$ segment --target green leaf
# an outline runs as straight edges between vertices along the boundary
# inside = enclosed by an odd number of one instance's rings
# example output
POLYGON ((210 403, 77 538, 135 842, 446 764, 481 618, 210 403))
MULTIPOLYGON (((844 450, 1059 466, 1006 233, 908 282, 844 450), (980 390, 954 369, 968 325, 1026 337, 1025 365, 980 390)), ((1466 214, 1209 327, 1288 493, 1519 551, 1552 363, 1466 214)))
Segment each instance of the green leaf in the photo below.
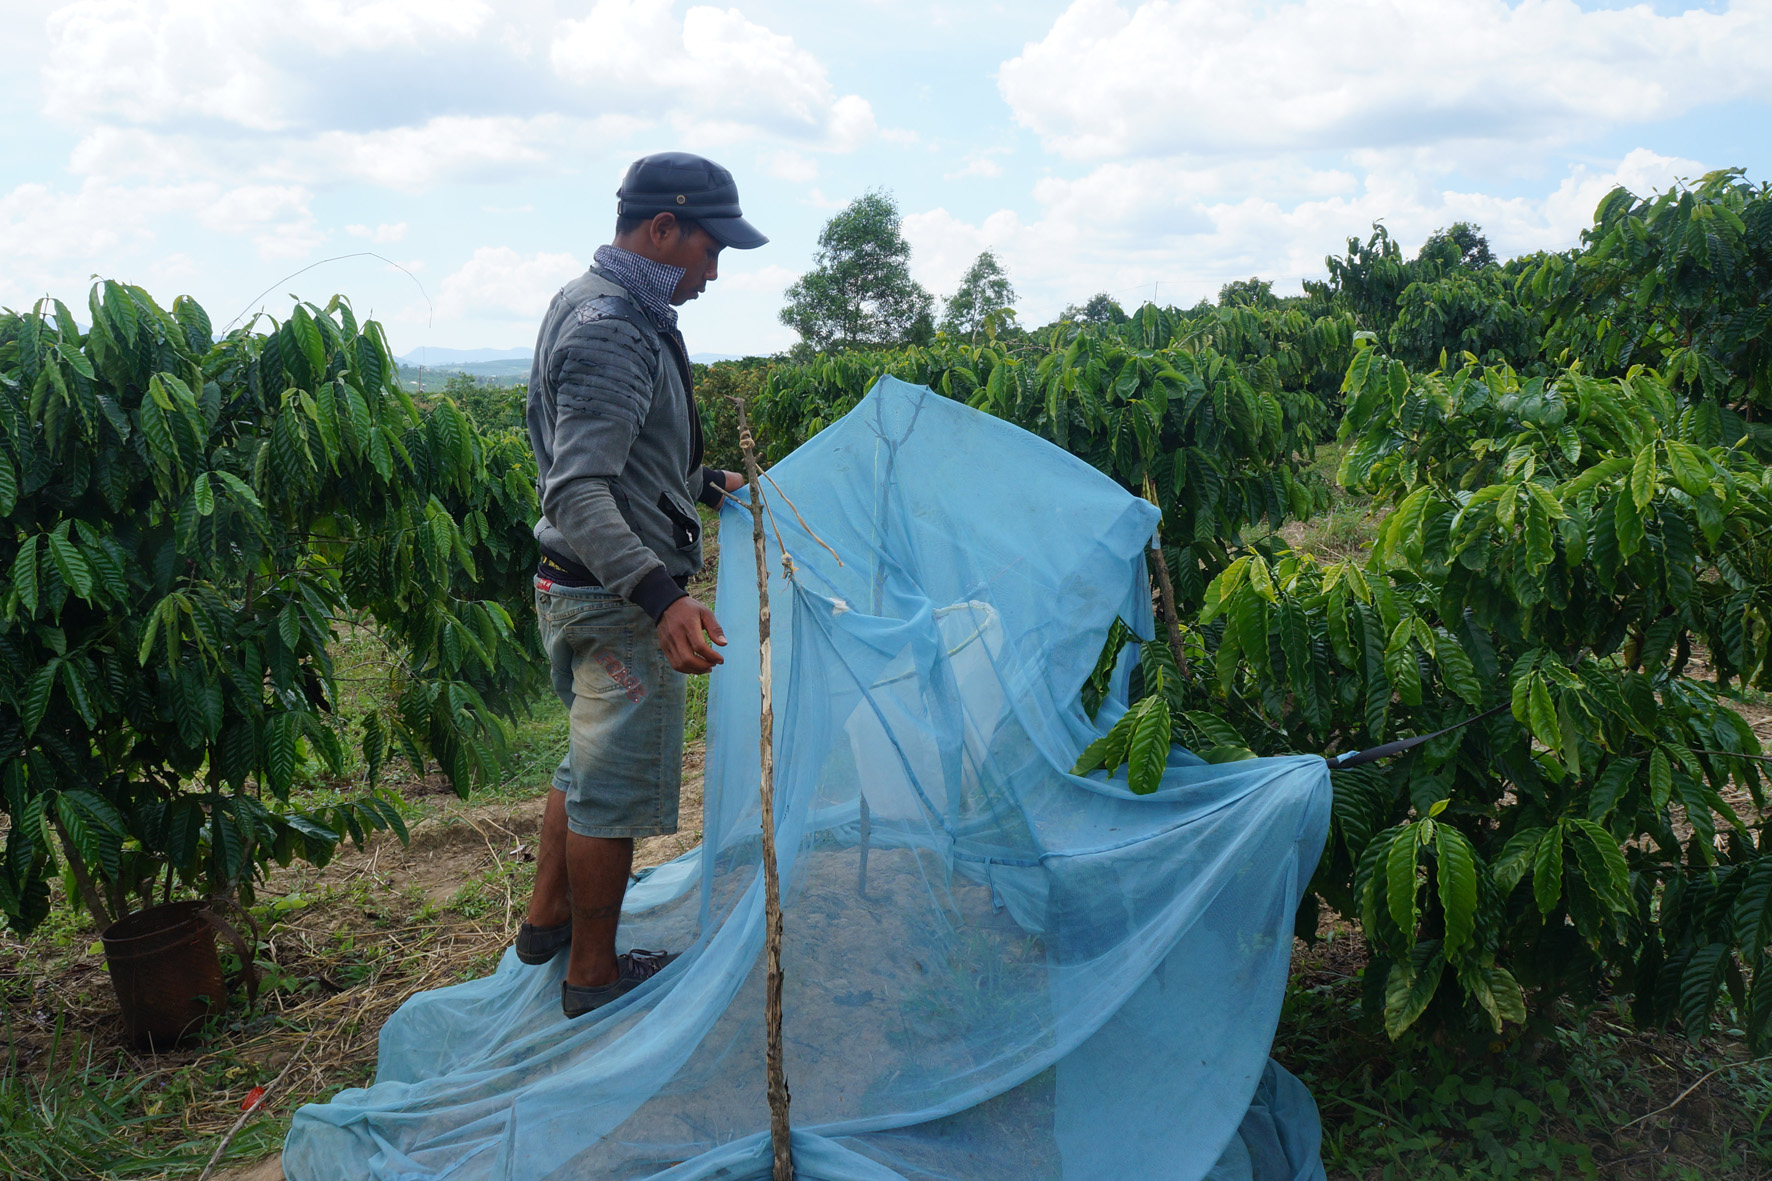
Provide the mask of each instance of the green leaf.
POLYGON ((262 505, 257 495, 247 483, 232 473, 218 469, 211 473, 223 483, 235 496, 256 508, 262 509, 262 505))
POLYGON ((1159 689, 1139 703, 1138 716, 1128 746, 1128 787, 1136 794, 1143 795, 1155 792, 1160 786, 1170 746, 1171 716, 1167 701, 1159 689))
POLYGON ((410 833, 394 801, 384 796, 372 796, 365 799, 367 805, 376 809, 385 820, 388 826, 397 836, 404 845, 410 845, 410 833))
POLYGON ((1629 560, 1642 546, 1645 536, 1641 515, 1632 497, 1621 492, 1614 502, 1614 529, 1620 560, 1629 560))
POLYGON ((1547 917, 1555 908, 1562 892, 1563 828, 1558 824, 1547 829, 1533 852, 1533 890, 1536 903, 1541 914, 1547 917))
POLYGON ((62 662, 60 658, 52 658, 34 672, 26 683, 20 710, 20 718, 23 728, 23 736, 28 740, 42 723, 50 702, 58 670, 62 662))
POLYGON ((1715 1006, 1724 974, 1730 963, 1730 948, 1726 943, 1716 942, 1700 948, 1688 960, 1680 981, 1679 1002, 1680 1019, 1687 1037, 1695 1041, 1708 1031, 1711 1013, 1715 1006))
POLYGON ((39 602, 38 558, 39 535, 33 534, 22 543, 12 565, 11 572, 12 583, 28 613, 33 616, 37 610, 39 602))
POLYGON ((1670 440, 1665 443, 1671 473, 1679 487, 1690 496, 1697 497, 1709 491, 1709 461, 1694 448, 1683 442, 1670 440))
POLYGON ((1637 455, 1633 464, 1630 480, 1631 498, 1638 510, 1646 509, 1659 489, 1659 483, 1655 461, 1655 443, 1649 443, 1637 455))
POLYGON ((1104 735, 1090 743, 1080 755, 1071 772, 1075 775, 1084 775, 1098 768, 1105 768, 1110 776, 1125 760, 1133 729, 1137 720, 1134 711, 1128 710, 1104 735))
POLYGON ((1499 1033, 1504 1022, 1523 1023, 1527 1016, 1523 993, 1517 982, 1507 970, 1489 963, 1462 970, 1459 977, 1489 1017, 1493 1031, 1499 1033))
POLYGON ((1247 580, 1252 590, 1269 602, 1276 602, 1278 597, 1265 559, 1258 555, 1252 555, 1247 566, 1247 580))
POLYGON ((67 535, 69 522, 65 521, 55 530, 44 535, 50 555, 64 582, 77 596, 90 602, 92 591, 92 577, 90 568, 84 558, 67 535))
POLYGON ((97 728, 99 716, 92 703, 78 665, 74 660, 63 661, 61 668, 63 689, 83 722, 90 728, 97 728))
POLYGON ((295 714, 281 713, 270 718, 266 726, 266 768, 269 785, 279 799, 287 798, 299 760, 297 743, 300 720, 295 714))
POLYGON ((88 818, 77 806, 70 793, 63 792, 55 798, 56 813, 80 861, 88 867, 104 867, 105 857, 100 831, 88 822, 88 818))
POLYGON ((324 379, 327 366, 324 343, 318 327, 305 308, 298 306, 293 310, 290 323, 297 341, 310 368, 313 381, 317 383, 324 379))
POLYGON ((1390 917, 1400 931, 1407 936, 1412 936, 1418 923, 1417 893, 1418 889, 1416 857, 1420 839, 1420 829, 1416 823, 1403 828, 1392 841, 1386 857, 1386 897, 1390 917))
POLYGON ((150 394, 157 395, 142 399, 139 414, 140 435, 146 442, 150 460, 162 475, 168 475, 174 471, 178 461, 177 448, 167 410, 170 403, 156 376, 150 385, 150 394))
POLYGON ((1531 731, 1538 740, 1553 751, 1557 751, 1561 744, 1561 731, 1554 703, 1544 676, 1536 672, 1531 675, 1527 704, 1531 731))
POLYGON ((1652 805, 1658 809, 1666 806, 1671 798, 1672 792, 1672 774, 1670 762, 1664 750, 1658 748, 1651 753, 1649 776, 1652 805))
POLYGON ((217 872, 215 876, 230 884, 238 880, 241 870, 245 864, 246 842, 234 817, 224 807, 218 806, 212 810, 210 826, 212 841, 212 858, 216 864, 217 872))
POLYGON ((1443 683, 1456 696, 1473 707, 1480 707, 1483 702, 1482 686, 1476 675, 1472 660, 1452 635, 1443 629, 1435 629, 1433 650, 1443 683))
POLYGON ((1528 569, 1541 569, 1551 563, 1555 558, 1554 539, 1551 521, 1543 505, 1536 498, 1527 500, 1524 533, 1528 569))
POLYGON ((1384 1016, 1386 1034, 1394 1040, 1416 1022, 1424 1012, 1438 988, 1445 966, 1445 959, 1437 941, 1429 941, 1418 945, 1407 959, 1393 964, 1386 982, 1384 1016), (1419 962, 1424 952, 1428 953, 1424 962, 1419 962))
POLYGON ((1640 760, 1628 758, 1614 760, 1598 778, 1590 795, 1588 806, 1588 819, 1598 822, 1604 822, 1628 788, 1641 764, 1640 760))
POLYGON ((1740 947, 1749 953, 1764 952, 1772 942, 1772 857, 1761 855, 1745 872, 1745 880, 1735 902, 1732 917, 1736 940, 1740 947))
POLYGON ((1406 641, 1400 649, 1387 653, 1385 660, 1385 669, 1400 699, 1408 706, 1420 706, 1423 700, 1420 667, 1412 644, 1406 641))
POLYGON ((1563 822, 1570 834, 1582 875, 1597 897, 1612 910, 1619 913, 1628 913, 1630 909, 1629 870, 1621 849, 1611 834, 1597 824, 1585 819, 1571 818, 1563 822))
POLYGON ((301 635, 301 621, 299 608, 296 600, 292 599, 287 602, 278 619, 278 634, 284 645, 292 651, 297 648, 301 635))
POLYGON ((1207 739, 1213 745, 1244 746, 1244 740, 1235 728, 1218 716, 1201 711, 1188 711, 1182 715, 1184 720, 1207 739))
POLYGON ((1534 678, 1534 670, 1538 661, 1539 651, 1535 650, 1524 655, 1516 662, 1510 675, 1511 711, 1516 721, 1529 730, 1531 729, 1530 712, 1530 693, 1534 678))
POLYGON ((1436 825, 1437 878, 1438 894, 1444 913, 1444 945, 1449 958, 1472 939, 1477 903, 1477 878, 1475 853, 1467 838, 1446 823, 1436 825))
POLYGON ((207 473, 199 473, 193 482, 191 491, 192 499, 198 515, 208 517, 214 510, 214 499, 207 473))

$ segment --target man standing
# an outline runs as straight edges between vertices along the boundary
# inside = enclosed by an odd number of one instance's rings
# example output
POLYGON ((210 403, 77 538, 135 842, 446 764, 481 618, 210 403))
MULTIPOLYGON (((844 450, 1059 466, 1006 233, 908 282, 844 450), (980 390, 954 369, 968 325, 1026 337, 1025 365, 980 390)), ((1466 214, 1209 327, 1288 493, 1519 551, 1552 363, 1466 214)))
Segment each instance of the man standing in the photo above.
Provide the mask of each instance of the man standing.
POLYGON ((614 244, 598 248, 589 271, 556 294, 540 327, 526 412, 544 514, 534 530, 542 552, 535 584, 538 618, 555 688, 570 716, 569 752, 556 771, 543 822, 534 892, 515 945, 519 960, 539 965, 570 946, 562 1009, 573 1018, 614 1000, 656 974, 676 956, 662 951, 615 952, 615 937, 637 838, 677 831, 686 678, 720 665, 724 635, 712 612, 687 594, 687 581, 701 566, 700 523, 694 500, 716 507, 743 479, 701 465, 703 444, 690 367, 674 308, 696 297, 715 279, 721 248, 751 249, 768 241, 743 218, 731 173, 703 157, 663 152, 634 162, 620 186, 614 244))

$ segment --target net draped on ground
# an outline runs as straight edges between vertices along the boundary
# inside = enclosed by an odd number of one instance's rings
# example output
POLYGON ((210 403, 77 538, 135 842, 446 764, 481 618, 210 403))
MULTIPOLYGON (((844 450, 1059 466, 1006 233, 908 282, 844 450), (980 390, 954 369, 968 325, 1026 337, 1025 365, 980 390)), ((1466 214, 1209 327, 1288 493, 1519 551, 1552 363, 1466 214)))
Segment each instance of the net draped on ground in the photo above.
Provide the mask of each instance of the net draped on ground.
MULTIPOLYGON (((772 469, 806 526, 770 488, 778 852, 783 883, 786 1053, 797 1173, 805 1181, 1136 1179, 1299 1181, 1322 1177, 1316 1108, 1304 1086, 1268 1058, 1286 983, 1294 910, 1326 838, 1331 796, 1324 760, 1305 756, 1208 765, 1177 747, 1157 793, 1134 797, 1118 779, 1068 774, 1080 750, 1123 712, 1133 647, 1098 718, 1085 715, 1078 697, 1115 617, 1153 634, 1145 559, 1158 511, 1076 458, 1020 429, 919 387, 883 378, 859 406, 772 469), (797 568, 782 577, 774 526, 797 568)), ((625 899, 620 944, 684 952, 661 976, 609 1007, 567 1022, 558 1003, 565 958, 528 968, 508 950, 494 976, 414 996, 384 1026, 375 1084, 297 1111, 283 1157, 290 1179, 762 1179, 769 1175, 763 1029, 756 591, 748 510, 727 506, 716 612, 730 640, 711 684, 703 846, 643 876, 625 899)))

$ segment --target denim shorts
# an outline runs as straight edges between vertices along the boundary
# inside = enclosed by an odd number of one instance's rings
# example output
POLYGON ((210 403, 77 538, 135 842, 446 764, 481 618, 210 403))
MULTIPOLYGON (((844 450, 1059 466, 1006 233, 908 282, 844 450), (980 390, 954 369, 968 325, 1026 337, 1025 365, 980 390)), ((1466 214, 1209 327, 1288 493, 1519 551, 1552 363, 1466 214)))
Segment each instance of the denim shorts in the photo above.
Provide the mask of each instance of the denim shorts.
POLYGON ((554 773, 553 786, 564 793, 569 830, 588 837, 637 838, 677 832, 687 678, 669 665, 658 646, 656 624, 640 607, 600 587, 567 587, 536 580, 537 615, 554 688, 570 715, 569 751, 554 773))

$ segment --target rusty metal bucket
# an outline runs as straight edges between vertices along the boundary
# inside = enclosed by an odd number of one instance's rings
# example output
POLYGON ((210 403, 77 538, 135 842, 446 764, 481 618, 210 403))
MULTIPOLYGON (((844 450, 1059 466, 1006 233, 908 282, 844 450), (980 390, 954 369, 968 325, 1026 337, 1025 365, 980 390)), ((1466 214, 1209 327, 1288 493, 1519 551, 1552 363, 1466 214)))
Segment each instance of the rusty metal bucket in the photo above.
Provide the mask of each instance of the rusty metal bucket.
POLYGON ((183 901, 154 906, 128 916, 107 927, 101 935, 110 976, 120 1004, 126 1035, 143 1049, 166 1049, 197 1029, 205 1019, 226 1009, 227 988, 214 941, 217 930, 229 937, 240 955, 250 998, 256 1000, 256 975, 250 950, 236 930, 205 901, 183 901))

